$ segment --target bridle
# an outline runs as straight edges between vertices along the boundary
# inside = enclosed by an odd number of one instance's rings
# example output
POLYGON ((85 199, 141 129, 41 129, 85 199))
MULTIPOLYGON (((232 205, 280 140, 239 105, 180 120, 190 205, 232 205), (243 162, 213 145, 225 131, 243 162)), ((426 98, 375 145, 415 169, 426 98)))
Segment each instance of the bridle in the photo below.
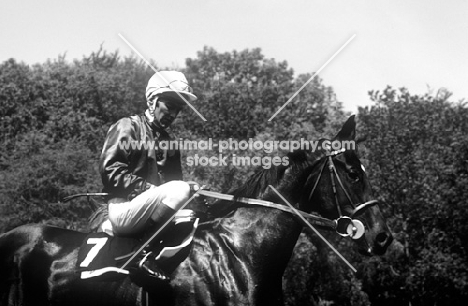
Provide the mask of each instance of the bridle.
MULTIPOLYGON (((259 199, 245 198, 241 197, 236 199, 231 195, 205 190, 200 190, 199 194, 209 197, 229 201, 233 201, 244 204, 255 205, 278 209, 293 214, 299 213, 310 222, 321 227, 335 230, 340 235, 344 237, 350 237, 353 239, 359 239, 365 234, 365 226, 361 221, 355 218, 364 212, 364 210, 377 204, 378 200, 373 200, 360 204, 355 204, 346 190, 336 170, 333 158, 346 151, 343 149, 337 151, 327 152, 326 159, 315 161, 322 164, 319 175, 310 193, 308 198, 310 202, 321 178, 326 165, 329 169, 335 201, 339 217, 336 219, 331 219, 307 213, 301 210, 292 211, 289 207, 275 203, 259 199), (353 212, 348 216, 344 216, 339 205, 335 177, 353 208, 353 212)), ((307 185, 312 176, 310 176, 305 185, 307 185)))
POLYGON ((339 217, 337 219, 333 220, 335 224, 335 231, 340 235, 344 237, 350 237, 353 239, 358 239, 362 237, 365 232, 365 225, 359 220, 354 218, 361 214, 366 209, 377 204, 378 200, 372 200, 362 204, 355 204, 346 190, 336 170, 336 167, 333 161, 333 158, 347 151, 343 148, 335 151, 327 151, 317 179, 309 195, 308 200, 310 202, 321 178, 324 170, 327 165, 329 170, 335 201, 335 203, 339 217), (339 203, 335 179, 338 181, 339 185, 345 194, 354 211, 348 216, 344 216, 341 210, 339 203))

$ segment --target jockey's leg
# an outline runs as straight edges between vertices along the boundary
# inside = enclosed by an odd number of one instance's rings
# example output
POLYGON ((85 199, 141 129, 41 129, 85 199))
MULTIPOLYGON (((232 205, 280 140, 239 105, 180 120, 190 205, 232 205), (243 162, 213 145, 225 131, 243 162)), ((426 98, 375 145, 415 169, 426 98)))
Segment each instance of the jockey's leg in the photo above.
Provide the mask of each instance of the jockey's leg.
MULTIPOLYGON (((141 234, 150 229, 152 234, 174 215, 190 197, 190 187, 188 183, 181 181, 172 181, 162 185, 149 189, 128 202, 118 203, 109 202, 109 219, 113 226, 114 231, 118 234, 141 234)), ((154 261, 155 255, 150 252, 139 263, 140 268, 153 277, 165 281, 169 280, 169 277, 158 267, 154 261)))
POLYGON ((152 190, 159 189, 157 192, 161 202, 152 213, 148 221, 153 229, 154 227, 158 228, 161 226, 183 206, 190 197, 190 187, 188 183, 181 181, 172 181, 147 191, 151 192, 152 190))
POLYGON ((109 203, 109 218, 112 224, 113 229, 115 233, 123 235, 140 234, 146 231, 150 227, 155 228, 151 225, 161 226, 190 198, 190 187, 188 183, 181 181, 171 181, 161 185, 147 190, 130 201, 121 202, 115 201, 109 203))

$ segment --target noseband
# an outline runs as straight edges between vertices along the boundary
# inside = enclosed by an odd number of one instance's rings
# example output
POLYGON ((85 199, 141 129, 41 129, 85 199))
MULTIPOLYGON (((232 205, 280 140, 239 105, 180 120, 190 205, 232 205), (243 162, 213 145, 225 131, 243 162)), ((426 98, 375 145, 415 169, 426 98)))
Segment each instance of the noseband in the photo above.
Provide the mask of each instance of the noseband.
POLYGON ((360 220, 352 218, 359 216, 365 209, 377 204, 378 200, 372 200, 362 204, 355 205, 345 188, 336 170, 333 158, 345 152, 344 147, 340 150, 328 152, 321 168, 319 175, 313 187, 309 196, 309 202, 310 202, 323 173, 325 166, 328 165, 334 195, 335 199, 335 203, 339 217, 333 221, 335 222, 335 231, 340 235, 344 237, 350 237, 353 239, 359 239, 365 234, 365 226, 360 220), (353 209, 353 211, 350 216, 343 216, 339 203, 335 180, 335 177, 339 184, 339 185, 345 194, 353 209))

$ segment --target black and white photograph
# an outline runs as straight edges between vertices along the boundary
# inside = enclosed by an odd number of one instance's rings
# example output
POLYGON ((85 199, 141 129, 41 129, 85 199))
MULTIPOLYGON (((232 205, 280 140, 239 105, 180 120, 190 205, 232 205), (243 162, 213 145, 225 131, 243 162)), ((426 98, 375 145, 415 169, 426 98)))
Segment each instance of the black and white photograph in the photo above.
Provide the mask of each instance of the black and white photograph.
POLYGON ((466 306, 468 297, 468 1, 271 0, 235 1, 198 0, 114 1, 23 0, 1 2, 0 30, 0 306, 118 306, 199 305, 372 306, 466 306))

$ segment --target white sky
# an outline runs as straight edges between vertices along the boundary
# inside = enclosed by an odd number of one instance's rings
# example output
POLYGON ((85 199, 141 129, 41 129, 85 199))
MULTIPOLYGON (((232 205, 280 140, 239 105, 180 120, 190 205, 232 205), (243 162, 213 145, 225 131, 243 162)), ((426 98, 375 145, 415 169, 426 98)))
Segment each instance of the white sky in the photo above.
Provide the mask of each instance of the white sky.
POLYGON ((355 33, 355 39, 319 74, 326 85, 332 86, 347 110, 356 111, 358 105, 370 104, 367 92, 371 90, 382 90, 388 85, 395 87, 407 87, 414 95, 428 92, 428 86, 436 91, 439 87, 445 87, 454 93, 453 100, 468 99, 468 1, 457 0, 443 1, 424 0, 410 1, 319 1, 315 0, 271 1, 214 1, 190 0, 127 1, 119 0, 91 1, 87 0, 61 1, 1 1, 0 8, 0 61, 12 58, 32 64, 66 53, 68 61, 97 51, 102 43, 105 50, 112 51, 118 49, 123 56, 132 52, 117 34, 122 33, 145 57, 154 59, 160 66, 184 66, 185 57, 193 57, 207 45, 221 52, 260 47, 267 58, 274 58, 280 61, 286 60, 296 73, 315 72, 355 33))

